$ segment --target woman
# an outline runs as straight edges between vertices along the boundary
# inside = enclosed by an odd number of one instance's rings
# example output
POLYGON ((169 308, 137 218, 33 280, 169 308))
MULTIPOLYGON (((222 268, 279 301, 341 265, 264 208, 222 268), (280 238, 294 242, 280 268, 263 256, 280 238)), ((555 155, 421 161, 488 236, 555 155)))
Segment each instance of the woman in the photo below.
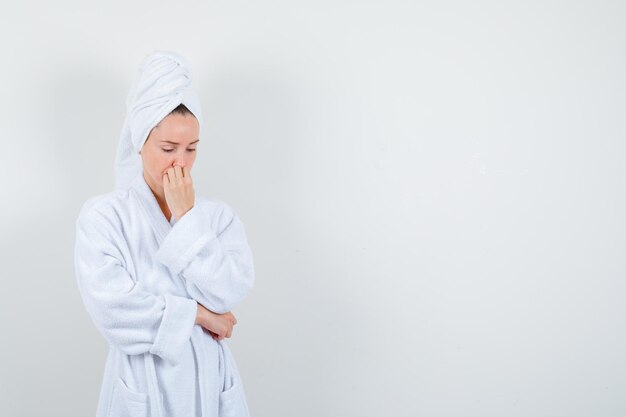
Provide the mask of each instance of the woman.
POLYGON ((96 417, 195 417, 219 416, 248 417, 249 413, 242 382, 235 362, 224 338, 231 337, 236 319, 230 311, 248 295, 254 284, 253 258, 241 220, 227 204, 219 200, 195 196, 191 174, 196 155, 202 118, 198 97, 191 87, 191 70, 181 55, 169 52, 154 52, 144 59, 127 99, 127 112, 116 156, 116 191, 87 199, 82 207, 76 223, 75 266, 79 289, 87 311, 110 346, 105 368, 96 417))

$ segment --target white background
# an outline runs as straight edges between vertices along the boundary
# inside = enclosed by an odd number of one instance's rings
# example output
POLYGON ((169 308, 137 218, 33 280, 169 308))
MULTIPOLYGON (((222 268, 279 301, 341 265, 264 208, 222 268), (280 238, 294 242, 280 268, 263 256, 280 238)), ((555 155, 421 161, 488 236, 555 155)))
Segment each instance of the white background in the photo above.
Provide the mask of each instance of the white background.
POLYGON ((196 193, 224 199, 243 220, 255 258, 257 281, 253 293, 234 311, 239 323, 228 341, 237 359, 253 417, 495 416, 626 416, 625 306, 626 236, 625 212, 626 6, 618 1, 307 1, 150 1, 71 2, 15 1, 3 5, 0 20, 1 73, 1 243, 2 264, 0 416, 91 416, 95 413, 107 346, 82 306, 73 269, 74 221, 85 199, 114 189, 114 156, 124 117, 126 95, 141 59, 154 49, 175 50, 190 61, 206 119, 193 173, 196 193))

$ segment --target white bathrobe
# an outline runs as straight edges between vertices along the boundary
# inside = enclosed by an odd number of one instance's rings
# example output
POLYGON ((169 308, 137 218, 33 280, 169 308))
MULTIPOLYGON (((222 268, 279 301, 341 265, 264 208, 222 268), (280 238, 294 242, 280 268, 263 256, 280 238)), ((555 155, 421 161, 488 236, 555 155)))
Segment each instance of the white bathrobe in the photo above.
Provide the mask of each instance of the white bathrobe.
POLYGON ((253 258, 241 220, 225 202, 196 195, 194 207, 177 221, 168 222, 141 172, 128 187, 88 199, 81 209, 76 225, 75 267, 79 288, 87 311, 98 329, 110 345, 102 383, 96 417, 249 417, 249 412, 243 386, 235 361, 224 339, 218 342, 202 327, 194 324, 198 302, 217 314, 230 311, 248 295, 254 284, 253 258))

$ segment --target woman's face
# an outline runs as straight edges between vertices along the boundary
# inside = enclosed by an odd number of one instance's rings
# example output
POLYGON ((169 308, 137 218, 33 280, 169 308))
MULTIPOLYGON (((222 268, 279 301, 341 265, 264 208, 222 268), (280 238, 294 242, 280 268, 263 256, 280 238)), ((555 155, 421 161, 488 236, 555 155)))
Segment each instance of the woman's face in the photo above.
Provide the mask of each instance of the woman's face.
POLYGON ((140 152, 143 163, 144 176, 147 182, 159 195, 163 195, 163 176, 168 169, 176 165, 187 167, 190 172, 196 157, 196 149, 199 138, 199 124, 195 116, 188 114, 183 115, 178 113, 174 113, 167 116, 152 129, 140 152))

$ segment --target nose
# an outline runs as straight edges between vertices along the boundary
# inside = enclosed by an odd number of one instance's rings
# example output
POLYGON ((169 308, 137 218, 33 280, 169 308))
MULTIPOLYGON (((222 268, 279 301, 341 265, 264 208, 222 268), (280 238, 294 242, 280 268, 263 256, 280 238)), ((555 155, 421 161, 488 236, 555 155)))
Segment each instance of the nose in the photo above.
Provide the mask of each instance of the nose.
POLYGON ((193 156, 183 148, 180 152, 177 152, 172 156, 171 165, 173 167, 177 166, 190 168, 193 161, 193 156))
POLYGON ((184 167, 188 165, 186 160, 185 157, 181 156, 179 156, 175 158, 172 164, 172 166, 176 166, 177 165, 181 167, 184 167))

